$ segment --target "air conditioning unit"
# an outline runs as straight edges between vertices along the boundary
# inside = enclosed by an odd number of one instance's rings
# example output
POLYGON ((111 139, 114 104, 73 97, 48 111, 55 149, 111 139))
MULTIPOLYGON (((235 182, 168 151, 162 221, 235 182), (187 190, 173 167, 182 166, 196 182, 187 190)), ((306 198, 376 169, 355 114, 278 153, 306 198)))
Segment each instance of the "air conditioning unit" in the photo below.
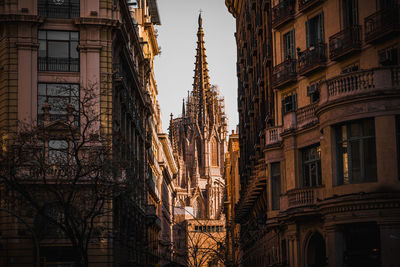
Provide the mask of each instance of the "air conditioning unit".
POLYGON ((397 65, 398 63, 398 55, 396 47, 391 49, 389 49, 379 52, 378 56, 379 60, 379 64, 384 65, 382 66, 393 65, 397 65))

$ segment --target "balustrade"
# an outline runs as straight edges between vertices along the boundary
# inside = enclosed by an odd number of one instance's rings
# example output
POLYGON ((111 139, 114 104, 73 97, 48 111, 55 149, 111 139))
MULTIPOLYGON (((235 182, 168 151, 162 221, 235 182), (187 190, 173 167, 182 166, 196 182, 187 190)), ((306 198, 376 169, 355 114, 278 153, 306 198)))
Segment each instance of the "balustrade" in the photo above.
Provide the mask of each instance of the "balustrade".
POLYGON ((317 195, 316 193, 318 189, 316 188, 297 188, 299 189, 294 189, 287 192, 288 204, 288 208, 292 208, 306 206, 310 206, 315 204, 316 203, 317 195))
POLYGON ((280 127, 274 127, 266 130, 266 145, 270 145, 278 143, 282 141, 282 139, 280 135, 282 128, 280 127))
POLYGON ((318 119, 315 114, 316 106, 316 104, 312 104, 301 108, 296 111, 296 125, 298 129, 302 128, 308 125, 310 125, 318 121, 318 119))

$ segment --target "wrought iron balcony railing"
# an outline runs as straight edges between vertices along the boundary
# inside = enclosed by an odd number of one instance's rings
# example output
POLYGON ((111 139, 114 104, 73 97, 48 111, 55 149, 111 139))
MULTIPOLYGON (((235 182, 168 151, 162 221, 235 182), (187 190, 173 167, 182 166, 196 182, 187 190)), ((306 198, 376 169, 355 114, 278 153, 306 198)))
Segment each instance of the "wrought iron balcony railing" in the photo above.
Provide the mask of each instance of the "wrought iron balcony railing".
POLYGON ((275 29, 281 25, 286 22, 290 20, 294 17, 295 9, 295 1, 293 0, 286 0, 282 1, 277 5, 272 8, 272 25, 275 29))
POLYGON ((298 53, 298 73, 301 75, 306 75, 319 68, 325 66, 326 60, 327 60, 326 53, 326 44, 324 43, 319 43, 318 45, 309 47, 309 48, 303 51, 298 53))
POLYGON ((47 0, 39 0, 38 5, 38 14, 41 16, 52 18, 56 18, 65 19, 79 17, 80 15, 80 1, 78 0, 61 1, 47 0))
POLYGON ((365 41, 368 43, 376 41, 381 38, 390 34, 394 33, 399 32, 400 28, 399 17, 399 5, 392 5, 392 6, 380 10, 365 18, 364 22, 365 28, 365 41))
POLYGON ((281 86, 287 83, 292 82, 297 80, 296 65, 296 60, 294 59, 288 59, 274 67, 272 77, 272 84, 277 87, 281 86))
POLYGON ((302 12, 303 12, 309 8, 313 6, 323 2, 325 0, 299 0, 298 5, 299 3, 299 11, 302 12))
POLYGON ((38 57, 38 70, 41 71, 52 71, 73 72, 78 72, 79 70, 79 58, 65 58, 43 57, 38 57))
POLYGON ((361 26, 357 25, 354 25, 339 32, 335 34, 329 38, 329 52, 331 60, 336 60, 346 55, 351 52, 357 51, 361 49, 361 35, 360 37, 361 30, 361 26))

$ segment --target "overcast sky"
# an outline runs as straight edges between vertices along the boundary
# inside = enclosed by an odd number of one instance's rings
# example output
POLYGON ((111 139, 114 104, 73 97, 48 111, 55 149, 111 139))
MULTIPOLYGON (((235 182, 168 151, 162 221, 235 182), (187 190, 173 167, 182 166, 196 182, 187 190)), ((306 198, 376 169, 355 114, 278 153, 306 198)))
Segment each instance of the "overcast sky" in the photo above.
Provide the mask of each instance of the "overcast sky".
POLYGON ((187 96, 187 91, 192 89, 196 48, 199 9, 202 9, 203 27, 207 59, 211 84, 218 85, 221 93, 225 98, 225 107, 229 123, 228 131, 235 129, 238 123, 237 102, 236 52, 236 46, 234 37, 235 27, 235 21, 232 15, 228 12, 223 0, 158 0, 158 6, 162 25, 158 27, 158 42, 161 47, 161 55, 156 57, 155 64, 155 73, 159 93, 158 98, 161 108, 164 133, 167 132, 171 113, 176 117, 181 114, 182 106, 182 99, 187 96))

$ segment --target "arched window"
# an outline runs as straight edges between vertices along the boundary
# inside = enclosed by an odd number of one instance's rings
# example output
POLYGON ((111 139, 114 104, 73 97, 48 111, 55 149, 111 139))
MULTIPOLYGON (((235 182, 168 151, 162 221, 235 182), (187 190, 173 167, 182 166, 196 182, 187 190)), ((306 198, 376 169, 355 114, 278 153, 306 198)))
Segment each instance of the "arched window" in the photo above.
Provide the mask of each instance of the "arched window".
POLYGON ((211 165, 214 166, 218 166, 218 151, 217 142, 214 136, 211 140, 211 145, 210 143, 211 149, 211 165))

